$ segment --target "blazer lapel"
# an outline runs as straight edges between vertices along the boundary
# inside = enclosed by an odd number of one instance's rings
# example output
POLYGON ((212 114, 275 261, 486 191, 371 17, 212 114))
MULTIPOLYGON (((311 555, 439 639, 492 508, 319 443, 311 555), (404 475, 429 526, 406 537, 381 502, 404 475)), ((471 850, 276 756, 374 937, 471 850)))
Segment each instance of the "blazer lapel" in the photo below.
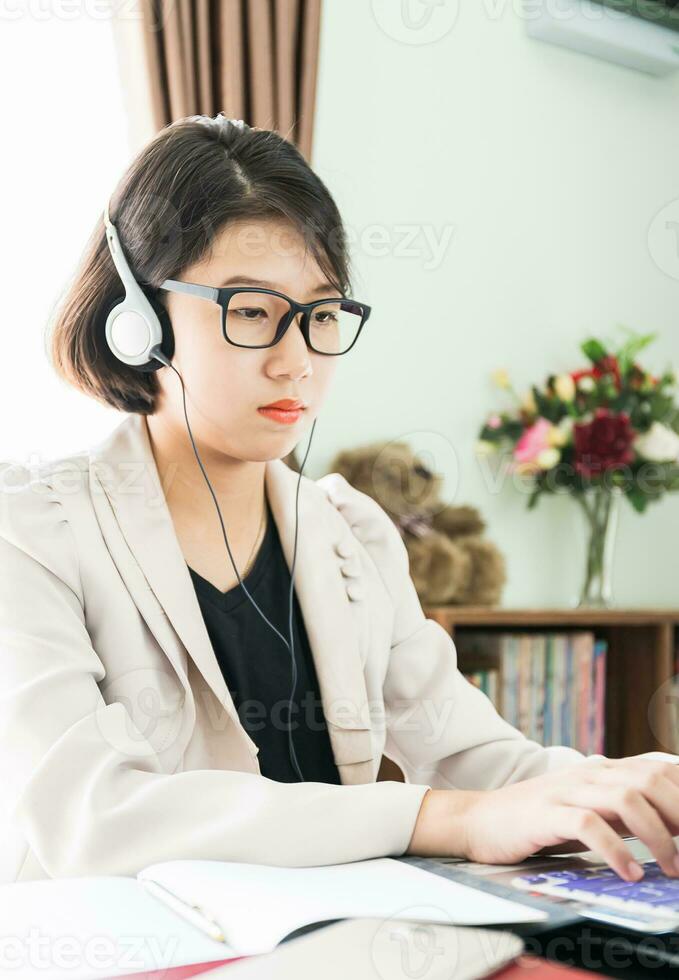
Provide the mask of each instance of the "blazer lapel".
MULTIPOLYGON (((298 505, 299 514, 296 558, 294 570, 294 586, 303 618, 318 679, 320 694, 334 756, 343 783, 368 782, 373 780, 373 756, 369 704, 361 656, 358 620, 349 598, 336 547, 339 543, 351 546, 349 529, 324 492, 314 481, 302 475, 298 505)), ((292 573, 295 530, 295 499, 299 475, 279 459, 267 462, 266 475, 267 496, 277 525, 282 548, 288 568, 292 573)))
MULTIPOLYGON (((255 754, 256 747, 243 728, 212 648, 185 560, 178 541, 152 451, 144 417, 133 412, 101 442, 90 451, 90 472, 95 502, 97 483, 103 488, 120 530, 129 549, 129 555, 123 555, 113 540, 107 542, 120 571, 141 613, 158 642, 173 664, 186 690, 190 693, 186 660, 178 657, 177 645, 168 634, 164 614, 216 697, 247 740, 251 754, 255 754)), ((106 524, 103 514, 100 523, 104 532, 106 524)), ((94 503, 99 511, 103 503, 94 503)))
MULTIPOLYGON (((144 577, 128 584, 150 629, 177 670, 184 686, 188 689, 186 665, 177 659, 176 645, 170 644, 162 619, 154 615, 149 598, 140 596, 139 587, 150 589, 192 660, 249 745, 251 754, 256 754, 256 745, 243 728, 210 641, 186 562, 178 541, 152 451, 144 416, 133 412, 90 452, 90 470, 94 498, 97 483, 103 488, 128 547, 144 577)), ((358 623, 341 574, 335 544, 348 541, 342 521, 320 487, 303 475, 298 500, 299 518, 294 584, 318 678, 320 693, 334 756, 343 783, 373 781, 374 773, 369 707, 360 653, 358 623)), ((278 458, 266 462, 265 488, 288 567, 292 571, 295 504, 298 475, 278 458)), ((127 575, 134 578, 136 570, 127 563, 127 575)))

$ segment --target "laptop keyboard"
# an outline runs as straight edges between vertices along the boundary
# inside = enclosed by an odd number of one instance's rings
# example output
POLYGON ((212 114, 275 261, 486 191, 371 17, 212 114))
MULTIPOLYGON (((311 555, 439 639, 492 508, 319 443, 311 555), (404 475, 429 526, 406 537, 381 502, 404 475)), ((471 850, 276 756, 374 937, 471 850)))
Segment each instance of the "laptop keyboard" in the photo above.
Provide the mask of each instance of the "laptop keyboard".
POLYGON ((532 875, 517 876, 511 880, 515 887, 569 899, 663 917, 673 913, 679 916, 679 879, 668 878, 655 861, 642 862, 644 876, 640 881, 632 882, 625 881, 611 868, 564 870, 532 875))

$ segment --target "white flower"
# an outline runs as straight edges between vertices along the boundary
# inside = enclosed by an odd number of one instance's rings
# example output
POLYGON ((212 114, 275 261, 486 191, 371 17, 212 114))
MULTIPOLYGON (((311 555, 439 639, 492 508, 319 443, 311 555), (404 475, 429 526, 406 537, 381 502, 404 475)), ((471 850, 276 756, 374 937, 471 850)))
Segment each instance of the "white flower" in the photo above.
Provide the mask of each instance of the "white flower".
POLYGON ((503 368, 499 368, 491 373, 491 377, 494 384, 501 389, 508 389, 511 385, 509 375, 507 370, 503 368))
POLYGON ((562 374, 555 379, 554 388, 557 395, 562 401, 569 402, 574 399, 576 391, 575 383, 570 374, 562 374))
POLYGON ((595 385, 594 379, 590 376, 585 375, 578 380, 577 385, 580 390, 584 392, 589 392, 594 391, 595 385))
POLYGON ((497 451, 495 445, 488 440, 483 440, 479 439, 476 443, 475 448, 475 453, 479 456, 487 456, 497 451))
POLYGON ((574 423, 573 417, 569 416, 564 416, 558 424, 558 428, 563 432, 566 437, 567 442, 572 436, 574 423))
POLYGON ((536 458, 537 465, 543 470, 548 470, 557 465, 561 458, 561 454, 558 449, 551 447, 542 450, 536 458))
POLYGON ((555 447, 563 447, 568 443, 571 437, 573 422, 571 416, 565 416, 557 425, 553 425, 548 435, 549 445, 555 447))
POLYGON ((532 389, 528 389, 521 398, 521 407, 529 414, 537 414, 538 410, 533 391, 532 389))
POLYGON ((661 463, 673 461, 679 459, 679 435, 658 421, 654 421, 648 431, 637 436, 634 442, 634 446, 638 454, 648 461, 661 463))

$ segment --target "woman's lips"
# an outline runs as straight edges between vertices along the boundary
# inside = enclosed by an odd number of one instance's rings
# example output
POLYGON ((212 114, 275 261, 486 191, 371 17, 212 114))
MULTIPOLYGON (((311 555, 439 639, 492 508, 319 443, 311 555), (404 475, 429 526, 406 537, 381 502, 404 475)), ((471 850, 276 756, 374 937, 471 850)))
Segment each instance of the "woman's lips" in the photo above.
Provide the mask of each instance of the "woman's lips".
POLYGON ((278 408, 258 408, 258 412, 270 419, 280 423, 289 425, 295 423, 302 416, 304 409, 286 410, 278 408))

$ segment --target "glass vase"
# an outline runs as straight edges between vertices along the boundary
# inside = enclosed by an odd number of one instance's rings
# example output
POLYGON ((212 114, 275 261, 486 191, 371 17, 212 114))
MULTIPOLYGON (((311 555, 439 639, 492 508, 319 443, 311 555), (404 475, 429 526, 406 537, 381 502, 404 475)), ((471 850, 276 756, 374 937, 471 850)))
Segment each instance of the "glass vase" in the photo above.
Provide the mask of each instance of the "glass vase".
POLYGON ((584 515, 586 538, 586 558, 584 579, 577 605, 578 608, 609 608, 614 605, 612 585, 613 562, 620 503, 622 493, 618 487, 595 486, 575 495, 584 515))

